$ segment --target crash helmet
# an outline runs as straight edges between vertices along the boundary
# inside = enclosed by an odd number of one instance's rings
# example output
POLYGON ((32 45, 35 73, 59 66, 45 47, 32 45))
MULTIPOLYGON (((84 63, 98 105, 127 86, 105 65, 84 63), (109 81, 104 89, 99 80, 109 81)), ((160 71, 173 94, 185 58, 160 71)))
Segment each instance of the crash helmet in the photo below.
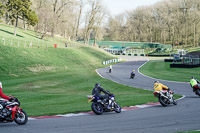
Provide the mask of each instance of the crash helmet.
POLYGON ((0 82, 0 88, 2 88, 2 82, 0 82))
POLYGON ((191 78, 192 79, 194 79, 193 75, 191 78))
POLYGON ((95 86, 96 88, 101 86, 100 83, 96 83, 95 86))
POLYGON ((154 81, 154 83, 159 83, 159 81, 154 81))

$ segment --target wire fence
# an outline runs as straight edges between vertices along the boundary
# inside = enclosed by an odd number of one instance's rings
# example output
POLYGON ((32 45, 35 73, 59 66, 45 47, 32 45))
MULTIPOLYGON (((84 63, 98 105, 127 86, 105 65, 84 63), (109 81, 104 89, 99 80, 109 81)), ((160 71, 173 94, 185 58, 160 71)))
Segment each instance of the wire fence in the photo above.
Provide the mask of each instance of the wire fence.
POLYGON ((71 47, 78 48, 82 46, 84 46, 84 45, 79 43, 68 41, 60 41, 60 40, 57 42, 52 42, 44 40, 37 38, 39 39, 28 39, 20 38, 16 36, 17 37, 9 37, 1 36, 0 34, 0 45, 11 46, 11 47, 28 48, 39 48, 48 49, 49 47, 62 48, 71 47))
POLYGON ((31 48, 43 48, 48 49, 46 48, 51 47, 55 46, 50 43, 50 42, 39 39, 38 40, 34 39, 28 40, 24 39, 20 39, 17 37, 11 37, 11 38, 3 36, 0 36, 0 44, 2 45, 15 47, 28 48, 28 47, 31 48))

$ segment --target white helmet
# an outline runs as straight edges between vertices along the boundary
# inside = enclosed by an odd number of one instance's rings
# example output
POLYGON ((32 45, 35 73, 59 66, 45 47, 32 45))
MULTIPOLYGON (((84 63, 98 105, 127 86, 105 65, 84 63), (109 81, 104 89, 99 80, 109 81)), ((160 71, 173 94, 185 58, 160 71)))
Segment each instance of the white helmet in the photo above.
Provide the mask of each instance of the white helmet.
POLYGON ((2 88, 2 83, 0 81, 0 88, 2 88))

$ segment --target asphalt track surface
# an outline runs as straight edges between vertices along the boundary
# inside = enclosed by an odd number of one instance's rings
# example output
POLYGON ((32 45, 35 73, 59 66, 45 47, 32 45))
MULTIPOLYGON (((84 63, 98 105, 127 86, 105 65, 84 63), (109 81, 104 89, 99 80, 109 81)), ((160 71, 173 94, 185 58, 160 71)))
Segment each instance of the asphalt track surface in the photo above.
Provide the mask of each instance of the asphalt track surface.
MULTIPOLYGON (((0 123, 0 133, 93 133, 91 132, 98 133, 172 133, 180 131, 196 130, 200 130, 200 98, 193 93, 189 84, 187 83, 180 83, 165 81, 159 81, 171 88, 175 93, 187 96, 183 99, 178 101, 178 105, 176 106, 172 105, 167 107, 163 107, 159 105, 147 108, 125 111, 118 114, 113 112, 109 113, 105 113, 101 116, 95 115, 90 115, 73 117, 63 118, 52 118, 36 120, 29 120, 27 124, 23 126, 20 126, 14 123, 0 123)), ((103 77, 125 85, 141 88, 153 90, 153 82, 156 80, 142 75, 137 71, 134 79, 129 78, 131 72, 133 68, 136 70, 143 64, 146 63, 143 61, 135 61, 131 62, 127 62, 118 64, 113 66, 113 70, 112 74, 108 73, 108 68, 97 69, 97 72, 103 77)))

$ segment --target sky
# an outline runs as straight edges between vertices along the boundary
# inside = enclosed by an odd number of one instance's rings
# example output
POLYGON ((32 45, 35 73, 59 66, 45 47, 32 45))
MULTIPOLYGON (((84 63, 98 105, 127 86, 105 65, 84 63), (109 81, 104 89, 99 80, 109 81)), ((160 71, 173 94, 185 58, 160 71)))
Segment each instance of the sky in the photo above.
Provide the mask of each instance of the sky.
POLYGON ((142 6, 152 5, 158 2, 162 1, 164 0, 104 0, 104 2, 103 2, 106 7, 107 7, 111 14, 111 15, 115 15, 114 16, 129 10, 137 9, 135 8, 142 6))

